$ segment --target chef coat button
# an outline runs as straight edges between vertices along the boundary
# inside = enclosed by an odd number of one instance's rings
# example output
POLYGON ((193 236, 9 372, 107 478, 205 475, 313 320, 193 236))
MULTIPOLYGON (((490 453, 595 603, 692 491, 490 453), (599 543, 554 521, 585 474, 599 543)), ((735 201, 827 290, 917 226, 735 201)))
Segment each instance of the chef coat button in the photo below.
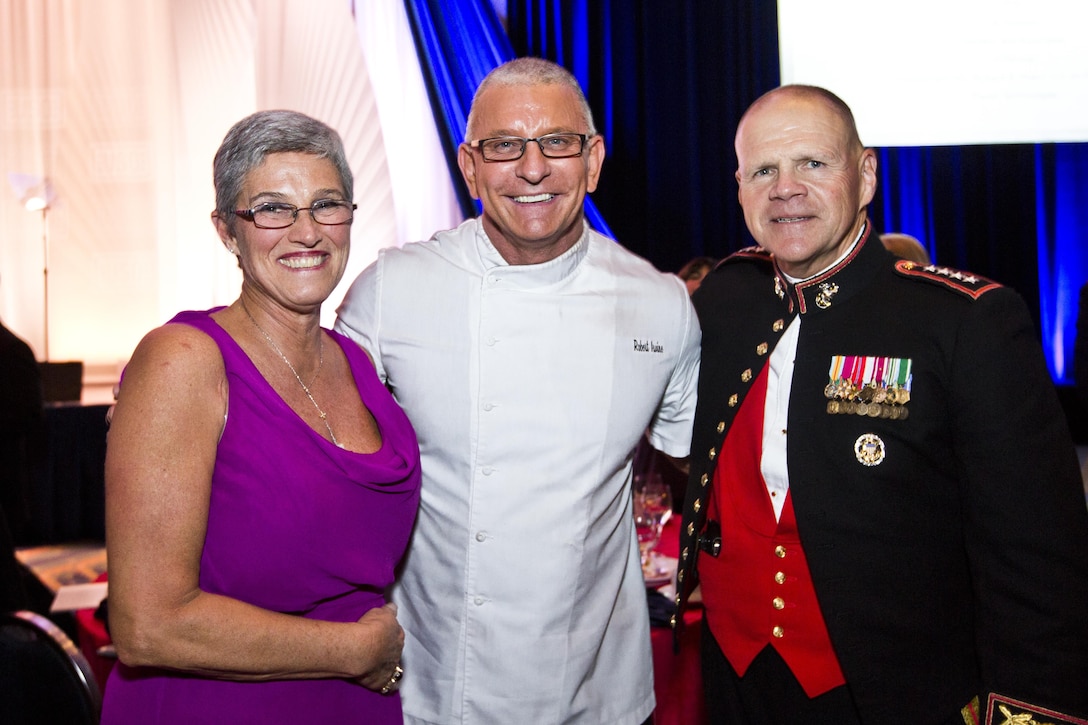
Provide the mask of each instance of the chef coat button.
POLYGON ((489 346, 494 346, 496 343, 496 339, 493 337, 487 337, 486 340, 486 344, 489 346))
POLYGON ((783 609, 785 605, 784 600, 780 597, 776 597, 772 600, 772 604, 775 609, 779 610, 783 609))
POLYGON ((484 542, 486 539, 486 535, 483 531, 477 533, 475 536, 476 541, 480 542, 484 542))
POLYGON ((781 545, 777 545, 774 550, 775 555, 779 558, 784 558, 786 555, 786 548, 781 545))
POLYGON ((484 604, 484 598, 478 596, 474 598, 474 604, 478 606, 480 606, 484 604))
POLYGON ((782 638, 784 635, 784 629, 780 626, 775 626, 772 630, 772 635, 776 638, 782 638))
POLYGON ((494 471, 493 467, 488 466, 484 466, 481 470, 482 474, 486 476, 491 476, 494 471))
POLYGON ((483 410, 486 411, 491 411, 494 407, 494 405, 490 403, 485 403, 483 406, 483 410))

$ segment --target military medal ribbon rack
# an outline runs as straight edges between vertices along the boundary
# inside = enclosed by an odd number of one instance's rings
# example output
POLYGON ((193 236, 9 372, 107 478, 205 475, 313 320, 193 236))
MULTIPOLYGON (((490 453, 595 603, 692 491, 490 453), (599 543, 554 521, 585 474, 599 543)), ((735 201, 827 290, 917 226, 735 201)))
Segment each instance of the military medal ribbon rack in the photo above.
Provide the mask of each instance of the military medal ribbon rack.
POLYGON ((826 409, 828 414, 841 414, 900 420, 907 419, 912 380, 910 359, 884 357, 839 355, 832 358, 829 370, 829 382, 823 392, 828 401, 826 409))

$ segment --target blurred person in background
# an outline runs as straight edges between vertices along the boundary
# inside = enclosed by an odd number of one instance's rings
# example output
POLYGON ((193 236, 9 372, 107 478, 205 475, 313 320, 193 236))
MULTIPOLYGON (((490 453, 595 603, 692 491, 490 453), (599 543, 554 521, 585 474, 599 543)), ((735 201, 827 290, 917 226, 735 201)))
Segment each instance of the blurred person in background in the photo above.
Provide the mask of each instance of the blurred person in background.
POLYGON ((33 477, 37 474, 39 461, 43 451, 43 397, 38 363, 29 345, 0 322, 0 605, 9 612, 30 607, 24 582, 30 575, 15 557, 14 545, 25 541, 30 520, 29 499, 33 477))
POLYGON ((684 282, 689 294, 693 294, 707 274, 711 271, 718 261, 714 258, 702 256, 691 259, 681 268, 677 274, 684 282))
POLYGON ((918 239, 909 234, 901 233, 885 233, 880 235, 880 240, 886 249, 895 256, 925 266, 932 264, 928 252, 918 239))

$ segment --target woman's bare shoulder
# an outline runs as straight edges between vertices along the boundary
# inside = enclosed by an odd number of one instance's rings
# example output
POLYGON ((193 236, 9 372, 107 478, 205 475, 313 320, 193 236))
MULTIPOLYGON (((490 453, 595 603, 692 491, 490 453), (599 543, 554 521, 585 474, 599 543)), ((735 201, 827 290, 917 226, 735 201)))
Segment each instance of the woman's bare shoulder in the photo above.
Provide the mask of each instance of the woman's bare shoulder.
POLYGON ((119 400, 124 400, 125 393, 156 396, 161 404, 166 402, 164 398, 176 395, 180 399, 187 398, 194 402, 204 396, 220 398, 224 392, 226 379, 223 358, 216 341, 204 332, 188 324, 168 323, 147 333, 138 345, 126 367, 120 388, 119 400))

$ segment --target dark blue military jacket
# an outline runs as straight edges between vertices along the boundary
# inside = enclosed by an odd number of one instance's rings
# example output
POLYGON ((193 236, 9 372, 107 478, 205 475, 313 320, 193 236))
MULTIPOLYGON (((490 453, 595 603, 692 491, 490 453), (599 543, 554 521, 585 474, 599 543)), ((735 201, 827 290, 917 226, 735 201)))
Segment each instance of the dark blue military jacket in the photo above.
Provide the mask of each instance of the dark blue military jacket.
POLYGON ((681 544, 680 607, 698 582, 696 540, 704 525, 718 449, 748 389, 792 319, 802 316, 788 415, 788 472, 800 534, 833 645, 865 723, 942 722, 978 695, 984 713, 989 692, 1083 716, 1088 712, 1088 518, 1075 450, 1026 307, 1017 293, 983 278, 935 266, 923 267, 891 257, 873 234, 841 263, 819 277, 791 286, 765 251, 753 247, 729 257, 706 279, 694 297, 703 332, 701 378, 681 544), (867 359, 898 368, 910 360, 909 394, 891 388, 853 396, 833 386, 833 361, 867 359))

